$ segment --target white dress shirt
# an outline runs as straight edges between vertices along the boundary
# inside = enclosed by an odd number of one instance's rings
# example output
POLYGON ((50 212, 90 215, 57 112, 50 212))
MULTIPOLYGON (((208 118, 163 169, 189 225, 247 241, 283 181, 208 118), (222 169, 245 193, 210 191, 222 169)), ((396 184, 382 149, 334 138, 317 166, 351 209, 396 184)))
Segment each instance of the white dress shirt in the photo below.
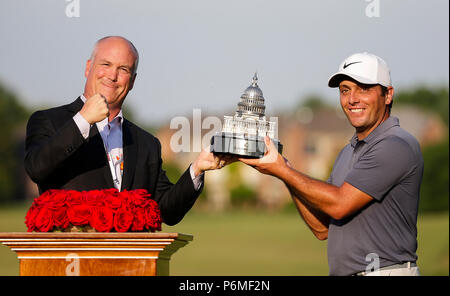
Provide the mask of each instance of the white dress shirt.
MULTIPOLYGON (((123 172, 123 147, 122 128, 123 120, 122 109, 119 113, 111 122, 108 122, 108 118, 96 123, 99 132, 102 138, 107 156, 109 165, 113 179, 114 187, 120 191, 121 187, 123 172)), ((82 115, 78 112, 73 118, 81 133, 84 138, 88 138, 91 125, 84 119, 82 115)), ((204 173, 197 176, 196 177, 191 164, 190 169, 190 174, 194 184, 194 188, 197 190, 202 186, 204 173)), ((86 98, 82 95, 80 97, 85 104, 86 98)))

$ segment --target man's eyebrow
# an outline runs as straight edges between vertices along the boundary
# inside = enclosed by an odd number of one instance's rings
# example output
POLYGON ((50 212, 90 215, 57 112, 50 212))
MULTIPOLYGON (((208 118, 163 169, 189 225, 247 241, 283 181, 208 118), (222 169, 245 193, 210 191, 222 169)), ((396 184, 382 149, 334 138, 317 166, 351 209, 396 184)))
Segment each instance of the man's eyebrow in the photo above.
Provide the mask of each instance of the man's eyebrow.
POLYGON ((367 89, 372 88, 378 85, 376 84, 370 84, 358 83, 358 85, 360 88, 367 89))
POLYGON ((104 62, 109 63, 111 63, 107 60, 102 58, 100 59, 99 60, 100 63, 106 63, 104 62))
MULTIPOLYGON (((102 58, 100 60, 99 58, 99 63, 107 63, 111 64, 111 62, 109 60, 102 58)), ((124 67, 130 70, 134 67, 132 65, 128 65, 124 64, 123 65, 119 65, 119 67, 124 67)))

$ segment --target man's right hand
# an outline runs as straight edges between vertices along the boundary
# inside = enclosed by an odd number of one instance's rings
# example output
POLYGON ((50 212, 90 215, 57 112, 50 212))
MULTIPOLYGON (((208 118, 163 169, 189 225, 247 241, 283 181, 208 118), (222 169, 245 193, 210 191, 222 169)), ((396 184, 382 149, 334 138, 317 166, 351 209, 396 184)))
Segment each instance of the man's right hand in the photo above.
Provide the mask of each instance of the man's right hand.
POLYGON ((96 94, 89 98, 88 98, 80 111, 80 113, 87 122, 92 125, 104 119, 109 116, 109 110, 106 98, 100 94, 96 94))
POLYGON ((267 135, 265 138, 266 151, 264 157, 260 158, 239 158, 239 162, 240 161, 258 170, 259 172, 281 178, 283 174, 289 174, 291 166, 287 160, 280 154, 271 139, 267 135))

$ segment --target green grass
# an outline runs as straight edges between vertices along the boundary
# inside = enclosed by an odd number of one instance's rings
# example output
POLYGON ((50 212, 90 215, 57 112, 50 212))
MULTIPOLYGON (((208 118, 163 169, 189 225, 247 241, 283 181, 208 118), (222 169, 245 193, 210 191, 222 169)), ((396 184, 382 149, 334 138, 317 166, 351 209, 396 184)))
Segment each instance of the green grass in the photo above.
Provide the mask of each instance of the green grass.
MULTIPOLYGON (((26 212, 31 204, 17 206, 8 206, 0 209, 0 232, 7 232, 26 231, 25 221, 25 216, 26 212)), ((0 249, 0 275, 19 275, 19 265, 18 260, 16 254, 7 247, 1 244, 0 249)))
POLYGON ((172 256, 171 275, 327 275, 328 271, 326 253, 326 241, 320 241, 314 238, 312 234, 297 215, 289 214, 269 214, 265 212, 247 211, 240 211, 220 214, 208 214, 195 212, 189 213, 181 223, 173 227, 166 226, 162 231, 194 234, 194 240, 172 256))
MULTIPOLYGON (((176 232, 194 235, 194 240, 179 250, 172 256, 171 267, 171 275, 328 275, 328 270, 326 250, 328 242, 317 240, 305 225, 299 216, 293 212, 287 213, 270 213, 255 210, 226 212, 213 214, 192 210, 178 225, 170 227, 163 224, 163 232, 176 232)), ((436 215, 423 215, 419 217, 418 228, 418 264, 422 275, 449 275, 449 217, 448 213, 436 215)), ((24 218, 28 205, 4 208, 0 208, 0 232, 25 231, 24 218)), ((4 246, 0 246, 0 275, 18 275, 18 262, 14 252, 4 246)))

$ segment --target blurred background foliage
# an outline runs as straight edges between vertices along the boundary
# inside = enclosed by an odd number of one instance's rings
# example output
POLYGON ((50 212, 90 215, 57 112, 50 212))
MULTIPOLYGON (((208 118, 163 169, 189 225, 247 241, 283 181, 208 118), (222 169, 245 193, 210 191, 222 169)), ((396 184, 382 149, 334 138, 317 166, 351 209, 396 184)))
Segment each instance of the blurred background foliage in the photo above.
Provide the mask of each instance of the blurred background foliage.
POLYGON ((424 164, 425 162, 424 174, 421 189, 421 198, 419 208, 420 212, 433 212, 448 211, 449 207, 449 143, 448 138, 440 143, 427 147, 423 150, 424 164))
POLYGON ((395 94, 394 95, 394 105, 412 105, 417 106, 421 108, 438 114, 448 127, 449 121, 449 91, 448 87, 438 86, 440 87, 434 87, 420 86, 415 88, 401 91, 395 94))
MULTIPOLYGON (((424 174, 421 189, 421 197, 419 208, 419 212, 440 212, 449 210, 449 149, 448 132, 446 137, 442 142, 421 148, 424 160, 424 174)), ((417 106, 430 112, 438 114, 446 125, 448 131, 449 117, 449 91, 448 87, 438 87, 432 88, 420 86, 416 88, 402 91, 394 96, 394 108, 397 105, 410 105, 417 106)))
POLYGON ((8 202, 16 200, 22 200, 23 186, 20 181, 24 179, 20 176, 23 165, 25 124, 30 114, 27 109, 12 91, 8 90, 5 86, 0 83, 0 133, 1 137, 0 146, 0 203, 8 202))

